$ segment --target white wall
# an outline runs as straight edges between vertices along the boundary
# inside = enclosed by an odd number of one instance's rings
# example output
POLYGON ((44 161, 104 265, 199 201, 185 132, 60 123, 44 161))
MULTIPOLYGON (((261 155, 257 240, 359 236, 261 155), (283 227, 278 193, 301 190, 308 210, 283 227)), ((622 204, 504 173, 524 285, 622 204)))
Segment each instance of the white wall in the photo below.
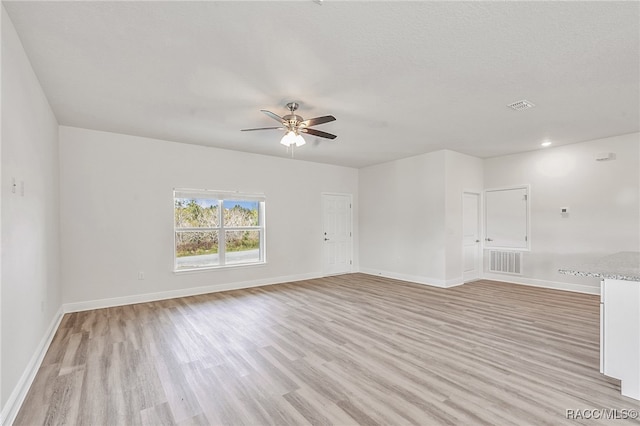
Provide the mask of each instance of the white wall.
MULTIPOLYGON (((640 133, 635 133, 531 152, 489 159, 484 162, 484 180, 486 189, 521 184, 531 184, 531 252, 523 254, 523 276, 514 278, 528 283, 575 290, 597 292, 599 279, 566 276, 558 274, 557 269, 580 264, 601 256, 621 251, 640 251, 640 133), (611 152, 617 154, 614 161, 595 161, 596 153, 611 152), (570 207, 569 217, 563 218, 560 214, 560 207, 570 207)), ((503 276, 507 281, 513 277, 503 276)))
POLYGON ((359 217, 360 233, 360 270, 364 272, 414 281, 442 285, 445 279, 445 185, 445 151, 439 151, 360 169, 359 217))
POLYGON ((363 272, 439 286, 448 286, 462 283, 463 260, 462 255, 462 193, 466 190, 472 190, 480 193, 482 189, 482 160, 474 157, 447 150, 434 152, 360 169, 360 268, 363 272))
POLYGON ((61 289, 59 275, 58 125, 10 20, 3 6, 2 11, 2 88, 1 219, 2 223, 1 244, 2 248, 1 271, 1 366, 2 378, 0 398, 3 418, 7 414, 26 380, 24 375, 34 363, 34 358, 46 342, 47 335, 59 314, 61 303, 61 289), (16 179, 18 186, 15 194, 11 189, 12 178, 16 179), (24 182, 24 196, 21 195, 21 182, 24 182))
MULTIPOLYGON (((357 207, 358 177, 356 169, 258 155, 69 127, 60 126, 62 265, 64 302, 76 309, 138 300, 137 295, 156 293, 168 296, 199 287, 218 287, 283 281, 319 276, 322 272, 322 227, 321 192, 352 193, 357 207), (267 265, 177 274, 173 272, 173 188, 201 188, 266 194, 266 223, 267 265), (144 272, 146 280, 137 280, 139 270, 144 272)), ((354 214, 354 251, 357 255, 357 210, 354 214)), ((356 256, 353 270, 358 268, 356 256)))

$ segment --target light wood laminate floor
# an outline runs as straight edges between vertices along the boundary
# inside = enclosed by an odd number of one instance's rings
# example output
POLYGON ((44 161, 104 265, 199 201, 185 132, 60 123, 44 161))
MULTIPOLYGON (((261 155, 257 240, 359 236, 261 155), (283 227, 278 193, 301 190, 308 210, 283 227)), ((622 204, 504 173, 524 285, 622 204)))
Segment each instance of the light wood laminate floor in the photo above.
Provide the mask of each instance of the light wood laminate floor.
MULTIPOLYGON (((352 274, 285 284, 74 313, 65 315, 17 418, 16 425, 156 425, 167 424, 194 425, 349 425, 458 424, 462 425, 605 424, 601 419, 567 420, 567 410, 640 408, 638 402, 620 395, 619 382, 599 374, 599 297, 489 281, 480 281, 444 290, 361 274, 352 274)), ((640 424, 630 420, 616 420, 615 425, 640 424)))

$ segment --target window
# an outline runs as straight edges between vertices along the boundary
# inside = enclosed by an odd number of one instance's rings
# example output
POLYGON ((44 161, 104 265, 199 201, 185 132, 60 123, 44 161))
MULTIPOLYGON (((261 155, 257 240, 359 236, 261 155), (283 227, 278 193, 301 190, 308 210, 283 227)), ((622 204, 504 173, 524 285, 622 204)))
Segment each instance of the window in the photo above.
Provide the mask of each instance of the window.
POLYGON ((174 209, 175 261, 174 270, 179 271, 261 263, 265 262, 265 228, 264 224, 265 196, 200 190, 174 190, 174 209))
POLYGON ((528 186, 515 187, 485 190, 485 248, 499 248, 515 250, 528 250, 530 246, 529 236, 529 190, 528 186))

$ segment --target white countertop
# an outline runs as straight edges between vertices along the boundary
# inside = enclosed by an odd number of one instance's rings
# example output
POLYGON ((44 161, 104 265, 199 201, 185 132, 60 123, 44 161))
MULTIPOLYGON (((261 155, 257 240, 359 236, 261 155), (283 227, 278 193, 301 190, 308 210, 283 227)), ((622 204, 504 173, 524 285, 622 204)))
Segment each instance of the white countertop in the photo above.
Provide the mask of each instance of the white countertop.
POLYGON ((615 254, 601 258, 588 264, 584 264, 573 268, 568 268, 558 269, 561 274, 590 277, 631 281, 636 281, 640 282, 640 252, 620 252, 615 254))

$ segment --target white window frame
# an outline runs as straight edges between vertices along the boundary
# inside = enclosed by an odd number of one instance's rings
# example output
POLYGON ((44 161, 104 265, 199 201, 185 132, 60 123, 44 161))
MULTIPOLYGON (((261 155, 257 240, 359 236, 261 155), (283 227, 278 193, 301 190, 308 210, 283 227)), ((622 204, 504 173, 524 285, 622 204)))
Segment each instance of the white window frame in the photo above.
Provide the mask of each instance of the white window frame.
POLYGON ((174 226, 173 239, 173 271, 177 273, 227 268, 243 267, 264 264, 266 263, 266 229, 265 212, 266 198, 264 194, 254 194, 235 192, 211 190, 174 188, 173 193, 173 213, 172 217, 174 226), (176 233, 183 231, 216 231, 218 235, 218 264, 187 268, 178 268, 176 246, 176 233), (177 228, 175 224, 175 202, 176 198, 188 198, 216 200, 218 209, 218 227, 177 228), (226 263, 226 243, 225 232, 230 231, 250 231, 252 230, 258 231, 260 236, 259 249, 259 257, 258 261, 226 263), (224 201, 257 201, 259 205, 258 226, 225 226, 223 208, 224 201))

